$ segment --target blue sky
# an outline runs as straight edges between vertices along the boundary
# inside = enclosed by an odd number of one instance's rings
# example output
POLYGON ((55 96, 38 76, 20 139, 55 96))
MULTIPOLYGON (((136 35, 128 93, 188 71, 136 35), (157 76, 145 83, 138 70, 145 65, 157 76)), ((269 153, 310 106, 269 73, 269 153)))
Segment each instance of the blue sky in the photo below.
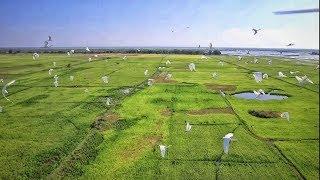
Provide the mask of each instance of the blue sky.
POLYGON ((0 47, 40 47, 49 34, 53 37, 53 45, 57 47, 78 46, 184 46, 194 47, 198 45, 207 46, 211 41, 215 47, 264 47, 268 48, 282 47, 291 42, 296 44, 296 48, 319 48, 319 13, 276 16, 272 11, 319 7, 319 0, 207 0, 26 0, 0 0, 0 47), (251 31, 253 27, 263 29, 258 35, 253 36, 251 31))

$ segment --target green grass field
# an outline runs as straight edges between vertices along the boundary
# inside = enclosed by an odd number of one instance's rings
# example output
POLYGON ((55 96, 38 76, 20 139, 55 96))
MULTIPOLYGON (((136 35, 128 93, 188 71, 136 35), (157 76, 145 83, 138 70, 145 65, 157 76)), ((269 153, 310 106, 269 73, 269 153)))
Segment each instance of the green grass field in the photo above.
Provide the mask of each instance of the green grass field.
POLYGON ((260 57, 258 64, 249 63, 254 57, 245 57, 239 62, 237 57, 229 56, 212 56, 206 60, 197 55, 149 55, 129 54, 124 61, 121 54, 104 54, 88 62, 89 55, 77 54, 70 56, 63 54, 40 54, 39 60, 32 60, 32 54, 4 55, 0 56, 0 79, 5 79, 0 88, 13 79, 16 83, 8 88, 10 102, 1 96, 0 105, 3 109, 0 116, 0 179, 58 179, 63 178, 76 179, 319 179, 319 70, 315 69, 317 62, 305 62, 276 58, 272 58, 272 65, 268 65, 267 57, 260 57), (264 101, 239 99, 232 94, 259 89, 269 91, 277 89, 279 93, 287 95, 289 99, 264 101), (255 117, 248 113, 249 110, 264 110, 290 113, 290 122, 280 117, 267 119, 255 117), (232 142, 229 154, 223 154, 222 141, 223 135, 233 132, 236 140, 232 142), (290 71, 299 71, 298 76, 306 75, 315 83, 300 86, 290 71), (269 78, 257 84, 252 75, 256 70, 269 74, 269 78), (160 143, 169 146, 166 156, 162 159, 159 148, 160 143), (53 85, 53 75, 59 75, 59 88, 53 85), (196 64, 196 72, 190 72, 187 65, 192 62, 196 64), (185 132, 186 120, 192 124, 192 132, 185 132), (163 80, 162 76, 167 73, 173 74, 172 80, 163 80), (289 77, 280 79, 276 76, 280 70, 289 77), (109 83, 105 84, 100 78, 105 75, 109 77, 109 83), (153 86, 148 86, 146 81, 151 78, 155 79, 153 86), (217 80, 210 77, 213 72, 219 73, 217 80), (225 98, 219 94, 221 88, 226 92, 225 98), (111 105, 106 104, 106 98, 111 98, 111 105), (52 75, 47 74, 50 68, 54 69, 52 75), (145 77, 144 70, 149 69, 149 74, 145 77), (218 61, 224 61, 224 66, 219 65, 218 61), (164 64, 168 60, 172 61, 170 65, 164 64), (74 81, 69 80, 69 76, 74 76, 74 81), (166 68, 158 69, 159 65, 166 68))

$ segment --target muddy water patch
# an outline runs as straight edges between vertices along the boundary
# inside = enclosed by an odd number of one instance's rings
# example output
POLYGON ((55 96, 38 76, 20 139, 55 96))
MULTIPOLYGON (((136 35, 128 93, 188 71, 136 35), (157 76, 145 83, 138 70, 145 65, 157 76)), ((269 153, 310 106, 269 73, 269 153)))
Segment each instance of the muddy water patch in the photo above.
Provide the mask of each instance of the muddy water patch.
POLYGON ((203 84, 205 85, 207 89, 217 91, 235 91, 237 89, 236 85, 231 85, 215 84, 211 84, 205 83, 207 84, 203 84))
POLYGON ((113 124, 119 120, 120 120, 120 116, 117 114, 108 114, 101 116, 97 117, 95 121, 91 124, 91 128, 92 128, 103 131, 104 130, 112 128, 113 124))
POLYGON ((261 118, 277 118, 281 117, 281 112, 273 111, 263 111, 253 110, 249 110, 248 113, 253 116, 261 118))

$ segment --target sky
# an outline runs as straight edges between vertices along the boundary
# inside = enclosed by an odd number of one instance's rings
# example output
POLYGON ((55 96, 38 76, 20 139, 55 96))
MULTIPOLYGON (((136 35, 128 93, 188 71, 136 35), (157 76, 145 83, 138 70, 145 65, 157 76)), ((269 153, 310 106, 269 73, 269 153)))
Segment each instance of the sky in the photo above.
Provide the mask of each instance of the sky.
POLYGON ((282 10, 287 10, 319 7, 319 0, 0 0, 0 47, 41 47, 49 34, 53 40, 52 45, 56 47, 80 47, 84 46, 95 47, 136 46, 144 47, 148 46, 185 47, 207 46, 211 41, 214 47, 245 47, 268 48, 284 48, 286 44, 295 43, 294 48, 308 48, 319 49, 319 13, 298 14, 290 15, 275 15, 271 12, 282 10), (252 28, 262 29, 257 35, 253 35, 252 28))

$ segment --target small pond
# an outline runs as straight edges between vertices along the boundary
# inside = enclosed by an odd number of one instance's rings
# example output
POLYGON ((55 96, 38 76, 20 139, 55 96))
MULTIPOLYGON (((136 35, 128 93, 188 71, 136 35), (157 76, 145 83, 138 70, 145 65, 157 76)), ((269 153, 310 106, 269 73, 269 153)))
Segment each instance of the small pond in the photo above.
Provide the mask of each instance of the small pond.
POLYGON ((244 93, 240 93, 234 94, 235 97, 243 99, 249 99, 266 100, 283 100, 288 98, 287 96, 283 95, 266 94, 262 94, 258 96, 256 96, 256 94, 252 92, 242 92, 244 93))

